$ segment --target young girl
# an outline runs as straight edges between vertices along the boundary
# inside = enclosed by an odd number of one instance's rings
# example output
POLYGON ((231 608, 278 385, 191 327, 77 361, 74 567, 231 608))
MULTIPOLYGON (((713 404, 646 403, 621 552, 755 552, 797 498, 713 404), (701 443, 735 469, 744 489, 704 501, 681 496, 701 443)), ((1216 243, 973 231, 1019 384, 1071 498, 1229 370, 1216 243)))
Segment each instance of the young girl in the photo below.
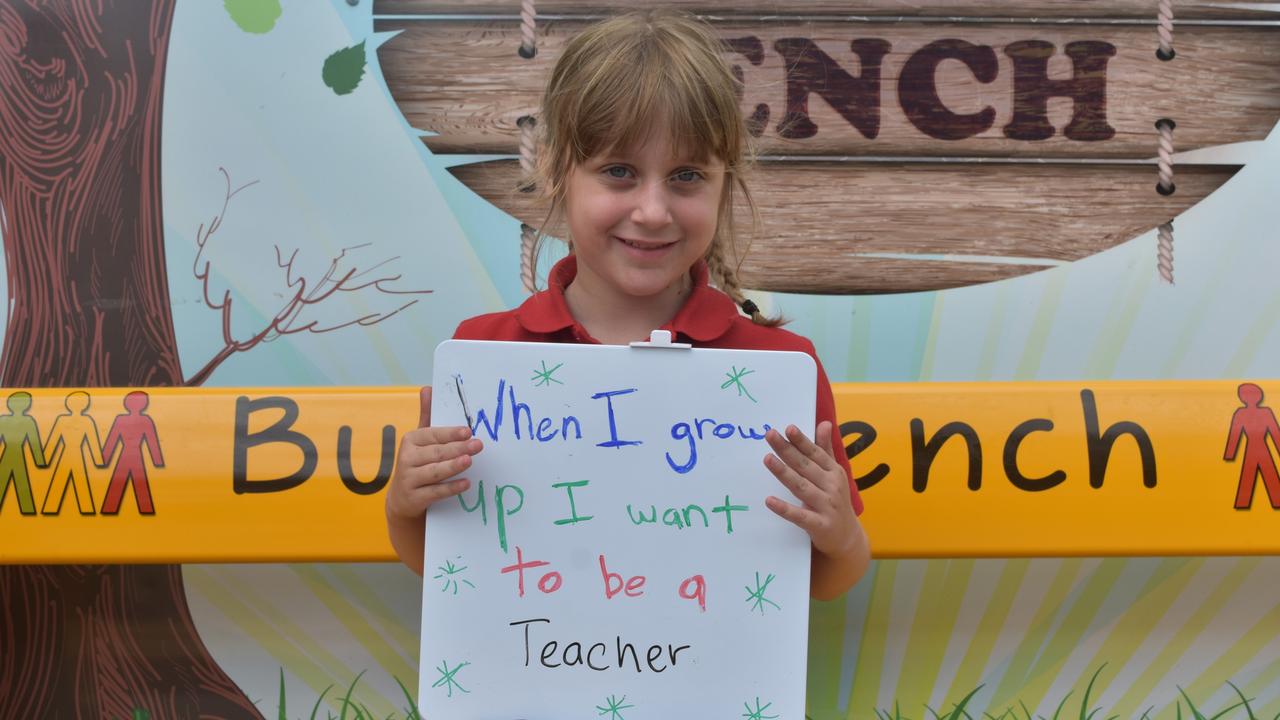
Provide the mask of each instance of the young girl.
MULTIPOLYGON (((732 218, 735 192, 751 204, 744 181, 748 135, 738 104, 735 80, 722 55, 722 44, 708 26, 686 15, 650 12, 624 15, 592 26, 570 41, 556 63, 542 99, 540 165, 531 183, 547 201, 549 216, 567 225, 571 254, 551 269, 548 289, 531 297, 515 310, 475 317, 460 324, 455 339, 618 344, 647 339, 653 328, 671 329, 675 339, 698 347, 803 351, 817 359, 811 342, 780 328, 743 297, 729 256, 735 252, 732 218)), ((828 379, 818 363, 816 444, 793 426, 768 432, 766 440, 773 451, 762 462, 800 503, 767 497, 769 509, 805 530, 813 541, 811 596, 829 600, 842 594, 861 577, 869 564, 869 544, 857 517, 862 508, 835 423, 834 402, 828 379)), ((425 513, 430 505, 468 490, 469 481, 461 476, 484 446, 467 428, 430 426, 430 388, 423 388, 419 428, 404 435, 386 502, 389 537, 402 562, 422 574, 425 513)))

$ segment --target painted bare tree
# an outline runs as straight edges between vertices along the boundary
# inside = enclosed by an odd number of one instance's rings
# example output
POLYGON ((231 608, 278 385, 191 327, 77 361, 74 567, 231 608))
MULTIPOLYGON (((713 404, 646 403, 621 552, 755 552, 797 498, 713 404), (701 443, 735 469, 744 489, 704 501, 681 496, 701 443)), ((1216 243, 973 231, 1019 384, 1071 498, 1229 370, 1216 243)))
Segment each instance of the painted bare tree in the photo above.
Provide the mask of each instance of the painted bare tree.
POLYGON ((196 230, 197 253, 192 270, 194 276, 201 284, 203 301, 207 307, 220 313, 223 345, 185 384, 201 385, 216 368, 235 353, 248 351, 260 344, 298 333, 325 333, 356 325, 367 326, 386 320, 416 303, 417 299, 404 301, 388 311, 377 310, 352 319, 325 321, 307 316, 310 310, 338 294, 371 290, 381 294, 410 296, 430 293, 430 290, 400 289, 393 286, 402 276, 387 269, 398 257, 385 258, 363 270, 358 260, 361 252, 369 249, 373 243, 363 243, 339 249, 318 276, 297 270, 298 249, 286 255, 278 244, 274 245, 275 262, 281 273, 281 282, 287 289, 275 313, 253 332, 237 337, 232 330, 233 297, 229 288, 218 293, 211 284, 210 262, 204 255, 223 223, 234 197, 258 182, 252 181, 234 188, 231 177, 225 168, 219 168, 226 187, 221 209, 196 230))
MULTIPOLYGON (((164 256, 160 166, 162 97, 174 0, 0 0, 0 228, 8 277, 9 315, 0 362, 4 387, 167 386, 201 383, 230 355, 289 332, 320 332, 382 320, 403 309, 325 325, 304 319, 304 311, 336 293, 366 288, 388 293, 393 274, 370 278, 382 265, 361 271, 341 252, 321 279, 295 273, 294 256, 276 252, 286 290, 279 313, 257 332, 240 339, 230 334, 231 295, 209 295, 208 266, 197 259, 197 278, 204 280, 208 305, 223 314, 225 348, 189 378, 184 378, 177 351, 164 256)), ((197 633, 184 594, 180 565, 69 565, 61 566, 0 566, 0 718, 128 718, 140 707, 156 718, 262 718, 261 714, 213 660, 197 633)), ((43 522, 42 518, 18 516, 11 502, 0 522, 43 522)), ((215 227, 202 228, 201 250, 215 227)))

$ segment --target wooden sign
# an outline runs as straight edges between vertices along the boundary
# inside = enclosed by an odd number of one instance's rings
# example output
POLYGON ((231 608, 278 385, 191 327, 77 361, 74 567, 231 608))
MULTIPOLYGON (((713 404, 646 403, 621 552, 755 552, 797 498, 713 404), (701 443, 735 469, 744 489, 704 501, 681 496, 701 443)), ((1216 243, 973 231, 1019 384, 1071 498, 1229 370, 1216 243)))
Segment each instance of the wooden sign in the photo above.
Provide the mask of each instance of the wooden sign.
MULTIPOLYGON (((1279 431, 1274 424, 1280 380, 1233 381, 838 384, 834 387, 841 433, 867 508, 863 518, 876 557, 1118 555, 1235 555, 1280 553, 1279 431)), ((0 563, 77 563, 394 561, 386 533, 382 499, 400 436, 417 421, 418 389, 402 388, 7 389, 0 419, 0 563)), ((491 397, 479 400, 472 412, 494 405, 491 397)))
MULTIPOLYGON (((744 284, 755 289, 813 293, 881 293, 943 289, 1013 277, 1088 256, 1165 224, 1229 180, 1238 167, 1176 167, 1173 195, 1157 194, 1158 119, 1173 121, 1173 147, 1181 151, 1264 139, 1280 117, 1280 30, 1254 7, 1178 1, 1172 53, 1159 58, 1155 0, 965 0, 842 2, 822 0, 735 3, 679 0, 671 5, 707 16, 725 41, 725 55, 742 81, 742 108, 757 136, 761 161, 752 179, 762 224, 741 266, 744 284)), ((623 6, 594 0, 538 2, 535 55, 523 57, 520 3, 485 0, 377 0, 377 29, 399 33, 377 51, 388 88, 411 125, 435 133, 423 140, 435 153, 510 155, 518 152, 522 117, 536 117, 538 96, 546 75, 568 38, 588 23, 623 6)), ((500 209, 536 227, 544 214, 515 192, 516 162, 469 165, 453 159, 453 174, 500 209)))
MULTIPOLYGON (((1115 158, 1154 158, 1157 144, 1156 119, 1175 118, 1178 150, 1263 139, 1280 117, 1280 28, 1193 26, 1179 29, 1176 59, 1165 63, 1157 58, 1155 32, 1140 25, 1080 25, 784 22, 765 24, 726 23, 717 26, 730 50, 725 55, 744 79, 743 110, 751 120, 762 154, 1115 158)), ((586 24, 559 20, 540 24, 537 56, 526 62, 515 53, 520 44, 520 23, 383 21, 378 28, 401 33, 378 52, 387 83, 412 126, 439 134, 424 140, 435 152, 517 152, 520 116, 536 115, 541 88, 564 43, 586 24)))

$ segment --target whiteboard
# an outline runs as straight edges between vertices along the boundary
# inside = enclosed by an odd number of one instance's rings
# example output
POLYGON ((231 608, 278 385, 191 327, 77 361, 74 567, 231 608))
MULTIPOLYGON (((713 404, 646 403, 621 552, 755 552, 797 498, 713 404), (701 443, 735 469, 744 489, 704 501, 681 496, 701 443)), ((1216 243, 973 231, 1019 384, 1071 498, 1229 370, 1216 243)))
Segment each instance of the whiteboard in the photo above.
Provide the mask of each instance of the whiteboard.
POLYGON ((485 444, 467 475, 471 489, 428 510, 418 706, 430 720, 580 718, 634 720, 703 717, 803 718, 811 546, 807 534, 767 510, 766 496, 794 499, 761 462, 769 450, 763 430, 794 424, 812 438, 815 422, 816 365, 808 354, 791 352, 465 341, 446 341, 435 350, 431 420, 436 426, 470 424, 485 444))

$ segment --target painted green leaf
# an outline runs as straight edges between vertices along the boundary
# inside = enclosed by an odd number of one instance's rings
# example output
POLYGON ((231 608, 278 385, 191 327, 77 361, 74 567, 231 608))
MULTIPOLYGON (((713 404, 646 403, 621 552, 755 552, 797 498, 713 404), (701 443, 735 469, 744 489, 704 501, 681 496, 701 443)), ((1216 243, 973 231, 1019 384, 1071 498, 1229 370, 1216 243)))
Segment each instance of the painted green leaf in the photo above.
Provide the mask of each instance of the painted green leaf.
POLYGON ((272 30, 282 13, 282 9, 279 0, 224 0, 224 7, 231 18, 243 31, 256 34, 264 34, 272 30))
POLYGON ((352 92, 359 84, 363 76, 366 62, 365 51, 365 42, 363 41, 357 45, 340 50, 332 54, 325 60, 322 71, 322 77, 325 84, 333 90, 335 94, 342 95, 352 92))

